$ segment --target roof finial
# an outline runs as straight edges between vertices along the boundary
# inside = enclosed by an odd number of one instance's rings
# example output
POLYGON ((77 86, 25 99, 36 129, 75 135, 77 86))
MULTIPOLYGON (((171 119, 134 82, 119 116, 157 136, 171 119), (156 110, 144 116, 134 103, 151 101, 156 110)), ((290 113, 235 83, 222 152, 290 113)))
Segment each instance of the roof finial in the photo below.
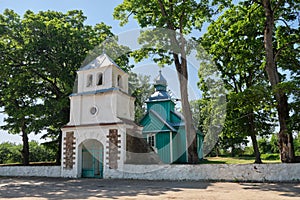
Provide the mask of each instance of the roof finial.
POLYGON ((162 70, 159 70, 159 74, 155 80, 155 84, 158 85, 162 85, 167 86, 167 82, 165 78, 164 78, 162 74, 162 70))

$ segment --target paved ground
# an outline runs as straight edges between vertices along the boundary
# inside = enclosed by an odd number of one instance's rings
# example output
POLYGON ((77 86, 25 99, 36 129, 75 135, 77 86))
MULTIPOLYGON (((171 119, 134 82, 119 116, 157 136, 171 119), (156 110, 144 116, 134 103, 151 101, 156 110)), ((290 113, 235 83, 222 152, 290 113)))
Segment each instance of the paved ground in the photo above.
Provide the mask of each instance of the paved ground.
POLYGON ((0 199, 36 200, 42 200, 47 199, 51 200, 58 199, 178 199, 225 200, 254 200, 258 199, 267 200, 295 200, 300 200, 300 183, 235 183, 213 182, 181 182, 159 181, 116 180, 82 179, 41 178, 12 178, 0 177, 0 199))

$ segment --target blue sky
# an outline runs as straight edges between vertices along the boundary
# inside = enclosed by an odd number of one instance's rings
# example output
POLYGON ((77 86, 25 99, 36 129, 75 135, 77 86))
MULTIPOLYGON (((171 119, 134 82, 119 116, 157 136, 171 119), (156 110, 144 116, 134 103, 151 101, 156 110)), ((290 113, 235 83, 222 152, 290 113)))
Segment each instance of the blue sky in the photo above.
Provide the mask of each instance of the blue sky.
POLYGON ((128 24, 121 28, 118 21, 113 19, 112 15, 114 7, 115 7, 123 1, 121 0, 62 0, 58 1, 50 0, 0 0, 0 12, 2 13, 6 8, 14 10, 17 13, 22 16, 26 10, 31 10, 35 12, 42 11, 53 10, 58 11, 65 12, 69 10, 82 10, 87 17, 86 24, 94 25, 100 22, 103 22, 108 25, 112 26, 112 29, 115 34, 118 34, 124 31, 131 29, 138 28, 138 26, 136 22, 132 20, 128 24))
MULTIPOLYGON (((134 30, 138 30, 139 26, 133 19, 129 21, 130 22, 123 27, 120 27, 118 21, 113 19, 112 13, 115 7, 123 1, 121 0, 62 0, 58 1, 48 0, 0 0, 0 11, 2 14, 5 9, 12 9, 21 16, 28 10, 31 10, 36 13, 40 11, 54 10, 57 11, 66 12, 70 10, 82 10, 85 16, 87 17, 86 24, 93 25, 102 22, 112 27, 112 32, 119 36, 124 36, 134 30)), ((167 67, 162 70, 169 84, 169 88, 176 97, 176 98, 180 98, 179 91, 179 87, 176 72, 174 67, 167 67)), ((141 74, 150 75, 152 80, 153 80, 158 73, 159 69, 154 63, 148 61, 142 63, 136 64, 134 71, 141 74), (149 67, 150 64, 153 67, 149 67)), ((200 97, 200 92, 197 88, 196 84, 198 80, 197 71, 197 67, 190 70, 191 73, 190 78, 192 87, 190 90, 190 96, 194 99, 200 97)), ((0 143, 6 141, 21 143, 21 137, 17 135, 10 135, 0 129, 0 143)), ((29 138, 31 140, 38 140, 40 136, 35 136, 30 133, 29 138)), ((3 114, 0 114, 0 125, 3 124, 3 114)))

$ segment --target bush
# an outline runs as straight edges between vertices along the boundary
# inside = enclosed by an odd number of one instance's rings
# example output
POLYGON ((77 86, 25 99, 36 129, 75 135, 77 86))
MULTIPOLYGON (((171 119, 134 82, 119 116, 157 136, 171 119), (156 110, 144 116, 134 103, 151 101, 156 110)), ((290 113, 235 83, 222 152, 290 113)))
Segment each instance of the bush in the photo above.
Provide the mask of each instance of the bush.
MULTIPOLYGON (((23 163, 22 162, 22 155, 21 153, 22 149, 22 145, 8 142, 6 142, 0 144, 0 164, 23 163)), ((42 144, 40 144, 34 141, 30 141, 32 142, 29 142, 30 154, 30 162, 40 162, 55 161, 56 155, 56 154, 53 150, 42 144)))
POLYGON ((8 142, 6 142, 1 144, 0 145, 0 164, 18 163, 21 163, 22 161, 22 157, 21 153, 22 147, 21 145, 8 142))
POLYGON ((261 159, 264 160, 279 160, 280 158, 279 154, 261 154, 261 159))
POLYGON ((254 151, 252 146, 246 146, 244 149, 243 155, 240 156, 254 156, 254 151))

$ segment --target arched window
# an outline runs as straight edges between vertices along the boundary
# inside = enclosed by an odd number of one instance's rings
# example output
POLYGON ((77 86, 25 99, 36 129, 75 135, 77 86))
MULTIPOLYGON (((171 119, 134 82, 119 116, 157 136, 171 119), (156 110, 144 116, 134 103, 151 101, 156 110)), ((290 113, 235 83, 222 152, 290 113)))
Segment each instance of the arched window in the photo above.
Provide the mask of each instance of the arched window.
POLYGON ((118 87, 122 87, 122 84, 121 75, 118 75, 117 80, 117 85, 118 87))
POLYGON ((103 73, 99 73, 98 75, 97 84, 99 86, 103 84, 103 73))
POLYGON ((87 76, 87 85, 86 86, 88 87, 92 86, 93 80, 93 76, 91 74, 87 76))

